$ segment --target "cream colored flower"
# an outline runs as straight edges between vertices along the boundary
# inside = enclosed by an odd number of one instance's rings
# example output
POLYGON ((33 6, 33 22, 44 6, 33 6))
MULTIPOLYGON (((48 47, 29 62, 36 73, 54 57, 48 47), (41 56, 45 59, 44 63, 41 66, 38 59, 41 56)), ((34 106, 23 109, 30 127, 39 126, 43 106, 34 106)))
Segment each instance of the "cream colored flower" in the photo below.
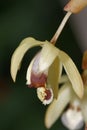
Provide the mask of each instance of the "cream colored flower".
POLYGON ((82 77, 84 85, 84 95, 82 99, 78 98, 76 94, 75 93, 72 88, 72 84, 69 81, 67 76, 65 75, 61 77, 60 84, 62 84, 61 88, 59 89, 59 93, 58 93, 59 95, 57 100, 54 100, 48 108, 46 112, 45 119, 45 124, 47 128, 49 128, 55 123, 57 119, 61 116, 62 123, 69 129, 72 130, 77 130, 83 127, 83 126, 85 122, 85 130, 87 130, 87 51, 86 51, 83 56, 82 65, 83 70, 82 77), (68 109, 63 113, 64 110, 68 104, 70 105, 68 109))
POLYGON ((27 84, 29 87, 33 87, 37 89, 37 93, 38 97, 42 102, 44 104, 50 104, 48 103, 52 102, 53 98, 56 98, 57 100, 58 94, 58 85, 61 75, 63 66, 65 70, 71 83, 74 90, 79 97, 82 98, 83 94, 83 84, 79 73, 74 63, 68 55, 64 52, 54 46, 54 45, 47 41, 42 42, 34 39, 34 38, 29 37, 29 38, 24 39, 15 51, 12 57, 11 62, 11 75, 14 81, 16 80, 16 77, 17 73, 20 68, 21 60, 22 62, 23 57, 28 50, 29 49, 36 46, 41 46, 42 48, 35 56, 29 65, 27 72, 26 78, 27 80, 27 84))

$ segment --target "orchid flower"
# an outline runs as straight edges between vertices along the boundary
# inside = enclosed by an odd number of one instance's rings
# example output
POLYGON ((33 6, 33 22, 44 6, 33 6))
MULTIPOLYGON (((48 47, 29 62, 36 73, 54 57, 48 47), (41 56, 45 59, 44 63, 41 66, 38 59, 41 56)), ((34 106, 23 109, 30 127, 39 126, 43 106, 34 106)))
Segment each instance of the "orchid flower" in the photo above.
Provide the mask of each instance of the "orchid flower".
POLYGON ((45 124, 47 128, 50 128, 61 115, 62 124, 63 123, 65 127, 66 127, 70 130, 77 130, 82 128, 85 122, 85 130, 87 130, 87 51, 86 51, 83 56, 82 65, 83 70, 82 77, 84 85, 84 89, 85 91, 84 95, 82 99, 78 98, 76 94, 75 93, 72 88, 72 84, 69 81, 67 76, 65 75, 62 76, 60 81, 60 85, 61 83, 62 85, 59 90, 59 91, 58 95, 59 93, 58 99, 53 101, 48 108, 46 112, 45 119, 45 124), (68 104, 69 106, 69 107, 63 114, 63 112, 68 104))
POLYGON ((58 86, 60 78, 61 78, 63 66, 64 68, 66 73, 72 85, 72 87, 75 92, 78 96, 80 98, 82 98, 84 91, 83 87, 83 83, 80 75, 74 63, 70 57, 63 51, 54 46, 68 19, 72 13, 73 12, 68 11, 57 30, 50 42, 48 41, 44 41, 44 42, 36 40, 33 38, 29 37, 24 39, 20 44, 13 54, 12 56, 11 63, 11 74, 13 81, 16 81, 16 77, 17 73, 20 68, 20 65, 25 54, 29 49, 33 47, 40 46, 41 48, 41 49, 35 56, 32 60, 27 70, 26 78, 27 82, 26 84, 31 88, 36 88, 38 97, 44 105, 51 103, 53 99, 57 99, 58 95, 58 86))
POLYGON ((36 46, 41 46, 42 48, 35 56, 29 65, 27 72, 26 78, 27 80, 27 85, 32 88, 33 87, 37 89, 37 93, 39 98, 43 103, 44 104, 49 104, 55 97, 57 100, 58 92, 58 83, 60 79, 62 71, 63 66, 64 67, 67 74, 72 84, 72 86, 77 95, 81 98, 83 95, 83 86, 81 78, 79 73, 74 63, 68 55, 64 52, 54 46, 54 45, 47 41, 43 42, 36 40, 30 37, 25 39, 24 39, 15 51, 12 57, 11 64, 11 75, 14 81, 16 80, 16 76, 19 68, 24 55, 27 51, 29 49, 36 46), (75 77, 77 78, 74 78, 75 77))

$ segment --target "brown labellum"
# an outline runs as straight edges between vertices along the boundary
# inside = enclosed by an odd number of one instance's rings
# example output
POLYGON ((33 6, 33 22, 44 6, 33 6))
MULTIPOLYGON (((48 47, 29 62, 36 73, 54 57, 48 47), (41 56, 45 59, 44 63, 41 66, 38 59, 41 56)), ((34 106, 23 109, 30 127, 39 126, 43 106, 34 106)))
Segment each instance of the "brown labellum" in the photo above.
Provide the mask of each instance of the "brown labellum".
POLYGON ((45 87, 45 86, 47 79, 47 75, 43 73, 39 74, 37 74, 31 73, 31 85, 30 83, 29 87, 39 88, 37 87, 45 87))

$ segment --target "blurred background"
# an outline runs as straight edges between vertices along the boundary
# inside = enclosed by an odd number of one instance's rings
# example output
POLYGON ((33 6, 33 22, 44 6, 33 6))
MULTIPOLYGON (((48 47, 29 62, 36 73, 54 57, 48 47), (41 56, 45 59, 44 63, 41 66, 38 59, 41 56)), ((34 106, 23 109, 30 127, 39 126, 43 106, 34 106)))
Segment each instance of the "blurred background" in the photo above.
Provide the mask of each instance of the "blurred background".
MULTIPOLYGON (((46 130, 46 128, 44 124, 44 116, 47 106, 42 105, 40 101, 38 99, 36 94, 36 90, 30 89, 26 86, 26 74, 27 68, 32 58, 38 50, 40 48, 35 48, 28 51, 24 57, 20 71, 18 73, 16 83, 13 83, 12 79, 10 75, 10 67, 11 57, 14 51, 21 41, 25 38, 30 36, 42 41, 47 40, 51 41, 50 40, 58 27, 63 18, 66 13, 66 12, 63 11, 63 6, 67 3, 62 3, 58 0, 12 0, 1 0, 0 3, 0 130, 46 130)), ((80 72, 81 72, 81 62, 83 50, 80 45, 76 35, 73 30, 73 24, 72 20, 73 16, 71 16, 57 42, 56 46, 64 51, 69 54, 77 66, 80 72)), ((60 119, 52 126, 51 130, 67 130, 61 123, 60 119)), ((74 18, 75 18, 79 15, 75 15, 74 18)), ((78 30, 77 26, 74 27, 78 30)))

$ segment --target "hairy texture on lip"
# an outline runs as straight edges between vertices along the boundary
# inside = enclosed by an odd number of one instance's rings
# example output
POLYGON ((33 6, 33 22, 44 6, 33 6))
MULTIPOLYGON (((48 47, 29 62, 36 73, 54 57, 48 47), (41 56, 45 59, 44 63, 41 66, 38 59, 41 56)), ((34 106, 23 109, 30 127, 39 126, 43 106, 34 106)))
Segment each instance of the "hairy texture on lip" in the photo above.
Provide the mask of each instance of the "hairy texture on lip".
POLYGON ((32 71, 31 76, 31 85, 30 83, 29 87, 39 88, 37 87, 45 87, 45 86, 47 79, 47 75, 43 74, 45 73, 38 74, 34 74, 32 71))
POLYGON ((45 100, 49 100, 51 97, 51 91, 46 89, 45 94, 46 92, 45 100))
POLYGON ((37 88, 37 95, 40 101, 45 105, 50 104, 52 102, 53 98, 53 92, 51 88, 42 87, 38 87, 40 88, 37 88))

